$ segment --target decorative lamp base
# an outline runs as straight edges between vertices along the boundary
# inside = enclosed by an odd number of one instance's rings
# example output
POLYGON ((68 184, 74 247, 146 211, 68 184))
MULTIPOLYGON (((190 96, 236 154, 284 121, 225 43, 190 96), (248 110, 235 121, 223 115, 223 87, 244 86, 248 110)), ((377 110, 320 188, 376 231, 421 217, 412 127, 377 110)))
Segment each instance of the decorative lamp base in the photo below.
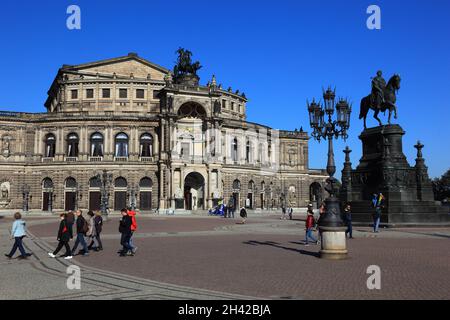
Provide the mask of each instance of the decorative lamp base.
POLYGON ((346 228, 334 228, 320 227, 321 235, 321 243, 320 258, 332 260, 340 260, 348 258, 348 252, 346 246, 346 237, 345 232, 346 228))

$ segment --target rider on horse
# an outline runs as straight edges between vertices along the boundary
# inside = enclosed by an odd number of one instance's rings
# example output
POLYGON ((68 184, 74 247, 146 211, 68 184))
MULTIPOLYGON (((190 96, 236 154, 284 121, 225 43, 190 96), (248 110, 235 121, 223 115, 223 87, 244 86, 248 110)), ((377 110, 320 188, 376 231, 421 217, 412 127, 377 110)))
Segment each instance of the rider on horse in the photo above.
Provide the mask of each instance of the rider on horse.
POLYGON ((382 76, 382 71, 377 71, 377 76, 373 78, 372 79, 372 91, 371 98, 373 107, 374 105, 377 109, 381 109, 382 104, 385 103, 384 92, 386 86, 386 82, 384 78, 382 76))

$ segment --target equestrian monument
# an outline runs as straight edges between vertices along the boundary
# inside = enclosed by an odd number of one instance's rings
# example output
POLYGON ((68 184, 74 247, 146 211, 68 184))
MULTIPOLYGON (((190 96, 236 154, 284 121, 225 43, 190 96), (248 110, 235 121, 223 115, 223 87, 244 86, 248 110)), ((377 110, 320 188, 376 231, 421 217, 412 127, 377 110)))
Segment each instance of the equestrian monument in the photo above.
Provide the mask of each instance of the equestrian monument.
POLYGON ((391 113, 394 112, 394 118, 397 118, 396 94, 400 87, 400 75, 393 75, 386 84, 381 71, 377 71, 377 76, 372 79, 372 93, 361 100, 359 119, 364 119, 364 128, 359 137, 362 142, 362 156, 357 167, 353 170, 350 160, 351 150, 347 147, 344 151, 346 155, 342 176, 342 184, 340 195, 342 202, 351 202, 354 222, 360 224, 367 224, 371 222, 374 209, 371 204, 372 194, 381 193, 385 196, 385 204, 382 212, 381 223, 388 226, 441 225, 450 224, 450 216, 448 209, 435 202, 431 182, 422 152, 424 146, 419 140, 414 147, 418 150, 415 166, 410 166, 403 152, 402 138, 405 132, 399 124, 391 124, 391 113), (374 118, 378 121, 379 126, 367 129, 366 120, 369 110, 374 110, 374 118), (389 111, 388 122, 384 126, 378 116, 379 112, 389 111))

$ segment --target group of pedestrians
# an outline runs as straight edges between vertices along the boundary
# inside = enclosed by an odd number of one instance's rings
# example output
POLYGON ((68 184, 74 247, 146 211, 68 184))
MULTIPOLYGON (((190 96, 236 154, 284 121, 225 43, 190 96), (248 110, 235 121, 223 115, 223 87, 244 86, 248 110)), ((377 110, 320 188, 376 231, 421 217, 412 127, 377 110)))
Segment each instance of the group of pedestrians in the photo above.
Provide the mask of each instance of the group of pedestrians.
POLYGON ((65 248, 65 252, 63 255, 64 259, 71 259, 76 255, 88 256, 90 251, 99 251, 103 250, 103 247, 101 239, 101 235, 103 224, 103 218, 98 210, 95 214, 92 210, 87 212, 88 217, 84 218, 82 210, 77 210, 74 212, 70 211, 67 213, 60 214, 60 222, 57 235, 58 245, 54 251, 47 254, 54 259, 56 256, 63 247, 65 248), (70 242, 73 238, 74 232, 73 228, 74 224, 76 228, 76 239, 72 249, 70 247, 70 242), (78 245, 81 245, 82 249, 77 253, 78 245))
POLYGON ((280 218, 282 220, 286 220, 288 217, 290 221, 291 220, 293 219, 293 208, 290 206, 286 208, 284 205, 281 209, 282 209, 282 214, 280 218))

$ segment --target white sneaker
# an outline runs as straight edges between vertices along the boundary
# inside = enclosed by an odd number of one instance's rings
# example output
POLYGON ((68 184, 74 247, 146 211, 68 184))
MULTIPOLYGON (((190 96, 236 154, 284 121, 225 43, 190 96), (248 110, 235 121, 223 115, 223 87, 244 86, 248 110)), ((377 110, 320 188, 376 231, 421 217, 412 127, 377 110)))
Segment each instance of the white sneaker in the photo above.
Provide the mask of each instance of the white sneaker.
POLYGON ((49 252, 48 254, 51 258, 55 258, 56 257, 53 253, 49 252))
POLYGON ((73 258, 73 256, 67 256, 63 258, 66 260, 68 260, 73 258))
POLYGON ((135 254, 138 248, 139 247, 135 247, 132 249, 132 253, 135 254))

